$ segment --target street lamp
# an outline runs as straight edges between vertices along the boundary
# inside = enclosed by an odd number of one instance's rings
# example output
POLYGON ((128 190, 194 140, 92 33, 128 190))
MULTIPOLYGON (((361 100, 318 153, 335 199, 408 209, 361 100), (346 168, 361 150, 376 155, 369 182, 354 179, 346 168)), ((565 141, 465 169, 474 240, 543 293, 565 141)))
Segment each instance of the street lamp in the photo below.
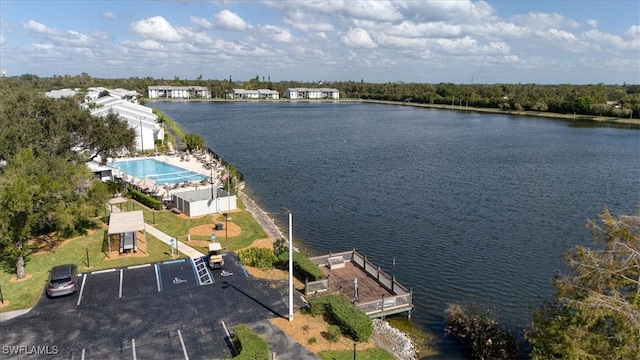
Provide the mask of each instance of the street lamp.
POLYGON ((140 135, 141 149, 141 153, 144 154, 143 136, 142 123, 142 117, 139 117, 139 123, 140 135))
POLYGON ((289 322, 293 321, 293 274, 292 245, 292 213, 288 210, 289 220, 289 229, 288 233, 289 237, 288 245, 289 245, 288 249, 289 265, 289 322))

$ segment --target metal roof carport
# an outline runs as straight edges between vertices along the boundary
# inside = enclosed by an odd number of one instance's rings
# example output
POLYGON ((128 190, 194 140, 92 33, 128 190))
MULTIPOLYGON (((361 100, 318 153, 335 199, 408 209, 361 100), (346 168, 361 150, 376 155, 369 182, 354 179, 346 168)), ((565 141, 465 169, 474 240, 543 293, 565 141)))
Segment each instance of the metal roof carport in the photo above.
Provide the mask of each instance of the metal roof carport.
MULTIPOLYGON (((121 234, 142 232, 144 241, 146 242, 146 236, 144 219, 142 210, 136 210, 138 211, 122 212, 111 212, 109 220, 108 236, 109 242, 109 251, 111 251, 111 235, 117 235, 124 236, 121 234)), ((134 251, 137 251, 137 239, 134 235, 133 241, 134 251)), ((122 242, 121 244, 121 250, 122 248, 122 242)))

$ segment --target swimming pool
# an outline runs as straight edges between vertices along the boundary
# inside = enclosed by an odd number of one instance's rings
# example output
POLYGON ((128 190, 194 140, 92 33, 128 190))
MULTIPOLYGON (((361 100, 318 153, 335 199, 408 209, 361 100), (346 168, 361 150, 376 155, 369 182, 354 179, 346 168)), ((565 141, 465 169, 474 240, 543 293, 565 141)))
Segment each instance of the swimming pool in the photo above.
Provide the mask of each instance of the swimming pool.
POLYGON ((131 160, 114 162, 107 164, 110 166, 120 170, 125 173, 140 179, 148 178, 154 181, 157 186, 161 186, 167 184, 171 184, 182 183, 186 181, 200 181, 207 178, 207 176, 153 159, 141 159, 137 160, 131 160))

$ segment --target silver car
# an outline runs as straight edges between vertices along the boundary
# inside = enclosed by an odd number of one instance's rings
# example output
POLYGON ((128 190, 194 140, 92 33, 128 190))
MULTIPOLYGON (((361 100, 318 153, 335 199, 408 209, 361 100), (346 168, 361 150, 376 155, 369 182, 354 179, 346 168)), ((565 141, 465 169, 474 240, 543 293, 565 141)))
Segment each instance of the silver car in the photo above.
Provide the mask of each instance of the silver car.
POLYGON ((66 264, 53 267, 50 271, 49 280, 47 283, 46 291, 47 297, 54 297, 72 294, 78 291, 77 281, 77 266, 73 264, 66 264))

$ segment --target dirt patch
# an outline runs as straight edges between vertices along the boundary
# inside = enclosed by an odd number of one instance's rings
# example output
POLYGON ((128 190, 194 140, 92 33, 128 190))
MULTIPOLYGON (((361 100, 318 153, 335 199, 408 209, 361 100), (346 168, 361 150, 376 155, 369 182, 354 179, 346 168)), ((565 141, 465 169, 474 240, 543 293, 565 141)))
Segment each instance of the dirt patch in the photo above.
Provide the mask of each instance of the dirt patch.
POLYGON ((25 274, 25 277, 22 279, 17 279, 17 276, 15 275, 10 278, 10 282, 12 283, 24 281, 31 279, 33 276, 33 274, 25 274))
POLYGON ((200 225, 189 229, 189 234, 194 235, 205 236, 209 236, 213 233, 215 233, 217 238, 223 237, 234 237, 240 235, 242 231, 241 227, 232 221, 228 221, 226 225, 228 229, 215 230, 214 223, 200 225))
POLYGON ((78 237, 66 239, 62 239, 57 237, 56 233, 42 235, 29 241, 29 245, 32 250, 30 255, 35 255, 47 253, 52 252, 78 238, 91 235, 98 230, 94 229, 90 229, 87 231, 87 235, 83 235, 78 237))
MULTIPOLYGON (((336 342, 332 342, 325 338, 329 324, 320 316, 315 317, 308 314, 295 313, 291 322, 284 318, 276 318, 270 319, 271 322, 310 351, 317 354, 319 352, 325 350, 353 350, 354 342, 352 339, 343 336, 336 342), (315 343, 308 343, 311 338, 315 338, 315 343)), ((367 342, 357 343, 357 350, 360 350, 377 347, 372 339, 367 342)))
POLYGON ((0 303, 0 308, 2 308, 6 306, 10 305, 10 301, 6 300, 3 301, 5 302, 0 303))

